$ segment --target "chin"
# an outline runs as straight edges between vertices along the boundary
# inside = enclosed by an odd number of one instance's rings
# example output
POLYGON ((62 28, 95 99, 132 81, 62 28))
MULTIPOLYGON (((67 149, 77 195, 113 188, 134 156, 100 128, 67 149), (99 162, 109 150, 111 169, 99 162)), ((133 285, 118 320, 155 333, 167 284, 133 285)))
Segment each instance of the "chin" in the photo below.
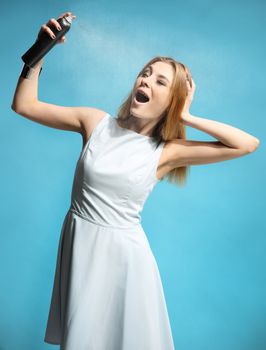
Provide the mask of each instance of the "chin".
POLYGON ((143 106, 138 106, 138 108, 137 108, 133 106, 131 106, 130 110, 130 114, 135 117, 145 118, 149 118, 151 116, 151 112, 150 112, 147 110, 145 110, 146 108, 143 109, 143 106))
POLYGON ((130 109, 130 115, 134 116, 135 117, 140 118, 144 117, 143 114, 141 114, 136 111, 133 110, 135 109, 130 109))

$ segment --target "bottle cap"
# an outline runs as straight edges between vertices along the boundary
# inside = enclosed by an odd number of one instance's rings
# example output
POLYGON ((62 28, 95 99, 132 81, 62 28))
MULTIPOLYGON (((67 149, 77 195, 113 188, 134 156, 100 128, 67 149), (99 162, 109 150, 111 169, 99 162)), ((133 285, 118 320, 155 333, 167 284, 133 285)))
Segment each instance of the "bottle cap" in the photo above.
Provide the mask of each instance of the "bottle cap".
POLYGON ((63 18, 66 20, 70 25, 72 22, 72 16, 67 16, 63 18))

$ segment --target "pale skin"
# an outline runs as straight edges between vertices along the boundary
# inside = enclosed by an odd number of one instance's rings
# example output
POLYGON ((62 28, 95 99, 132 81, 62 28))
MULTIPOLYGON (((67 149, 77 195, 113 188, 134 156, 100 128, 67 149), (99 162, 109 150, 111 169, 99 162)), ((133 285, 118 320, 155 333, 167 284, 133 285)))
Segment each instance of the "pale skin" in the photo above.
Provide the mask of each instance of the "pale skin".
MULTIPOLYGON (((259 145, 259 139, 235 127, 216 121, 192 115, 189 110, 194 96, 196 85, 192 79, 192 88, 188 83, 188 94, 181 118, 186 125, 202 131, 214 137, 218 141, 201 141, 176 139, 166 142, 160 158, 156 178, 161 179, 171 170, 177 167, 213 163, 240 157, 255 151, 259 145)), ((81 134, 84 146, 98 122, 104 117, 106 111, 91 107, 70 107, 60 106, 39 101, 38 96, 38 79, 40 69, 43 63, 43 59, 35 66, 35 70, 30 79, 19 78, 12 104, 12 109, 17 113, 35 122, 54 128, 77 132, 81 134)), ((172 66, 164 62, 155 62, 150 69, 136 80, 133 91, 140 87, 151 98, 147 104, 138 104, 136 100, 132 99, 130 114, 125 127, 144 135, 150 135, 153 128, 168 106, 170 89, 174 74, 172 66)), ((55 28, 61 25, 53 18, 41 27, 39 34, 44 30, 52 37, 53 32, 46 24, 53 24, 55 28)), ((70 15, 76 18, 70 11, 59 16, 70 15)), ((67 39, 63 36, 59 43, 64 43, 67 39)))

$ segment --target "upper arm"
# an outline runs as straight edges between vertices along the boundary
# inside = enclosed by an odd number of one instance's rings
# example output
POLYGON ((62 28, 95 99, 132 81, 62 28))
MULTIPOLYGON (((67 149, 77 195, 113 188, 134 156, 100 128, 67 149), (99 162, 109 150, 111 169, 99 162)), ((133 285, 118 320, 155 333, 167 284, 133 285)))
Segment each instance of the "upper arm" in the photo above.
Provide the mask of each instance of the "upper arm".
POLYGON ((28 106, 28 107, 21 110, 14 110, 19 114, 33 121, 53 128, 77 132, 82 134, 85 128, 90 129, 90 125, 93 126, 96 121, 100 117, 106 113, 101 110, 95 108, 89 107, 68 107, 51 104, 39 101, 36 101, 28 106))
POLYGON ((176 140, 170 141, 171 145, 169 152, 169 163, 172 168, 182 167, 186 166, 195 165, 205 164, 223 161, 239 157, 251 152, 250 150, 246 149, 236 148, 232 148, 223 144, 219 141, 196 141, 192 140, 174 139, 176 140))

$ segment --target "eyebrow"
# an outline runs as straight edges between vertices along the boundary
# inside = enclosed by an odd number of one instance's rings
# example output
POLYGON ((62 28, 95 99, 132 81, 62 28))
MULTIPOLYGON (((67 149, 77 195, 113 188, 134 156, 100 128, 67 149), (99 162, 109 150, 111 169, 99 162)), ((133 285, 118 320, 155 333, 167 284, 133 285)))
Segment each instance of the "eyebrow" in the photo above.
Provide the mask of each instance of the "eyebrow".
MULTIPOLYGON (((158 77, 161 78, 166 79, 170 84, 170 82, 166 76, 159 74, 158 77)), ((143 72, 145 72, 148 68, 152 73, 153 71, 152 66, 149 66, 145 68, 143 72)))

